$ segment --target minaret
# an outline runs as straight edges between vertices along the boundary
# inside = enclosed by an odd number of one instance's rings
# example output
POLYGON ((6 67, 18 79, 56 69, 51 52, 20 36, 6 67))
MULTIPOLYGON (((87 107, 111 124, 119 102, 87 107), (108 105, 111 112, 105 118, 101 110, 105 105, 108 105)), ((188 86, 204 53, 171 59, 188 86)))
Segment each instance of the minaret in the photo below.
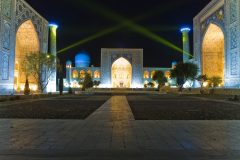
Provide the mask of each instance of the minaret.
MULTIPOLYGON (((50 38, 50 54, 54 55, 57 59, 57 31, 58 25, 54 24, 49 24, 50 38)), ((47 92, 56 92, 56 87, 57 83, 56 82, 57 73, 57 69, 56 67, 55 71, 52 76, 47 88, 47 92)))
POLYGON ((190 59, 190 50, 189 37, 189 33, 191 30, 190 28, 186 27, 185 27, 181 29, 182 34, 183 46, 183 62, 185 63, 189 61, 190 59))

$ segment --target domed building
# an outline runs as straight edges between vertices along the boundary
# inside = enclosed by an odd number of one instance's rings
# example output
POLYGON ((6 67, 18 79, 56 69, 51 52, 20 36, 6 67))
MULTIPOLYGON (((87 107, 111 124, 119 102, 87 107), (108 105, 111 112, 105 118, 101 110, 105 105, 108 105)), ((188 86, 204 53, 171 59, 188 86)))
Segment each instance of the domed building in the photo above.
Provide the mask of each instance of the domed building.
POLYGON ((205 75, 209 77, 220 77, 223 81, 221 85, 227 88, 240 88, 240 45, 239 41, 240 27, 240 5, 239 0, 211 0, 194 18, 193 22, 194 26, 194 44, 194 60, 198 66, 200 70, 200 74, 205 75))
POLYGON ((133 49, 119 48, 113 49, 103 48, 101 51, 101 67, 90 66, 91 63, 90 56, 87 52, 83 51, 76 54, 75 59, 75 66, 72 66, 72 61, 67 61, 66 66, 66 78, 64 81, 64 85, 66 89, 70 86, 73 88, 80 88, 79 81, 83 80, 87 73, 92 77, 93 81, 97 81, 100 82, 100 88, 142 88, 150 82, 154 83, 156 88, 158 83, 152 80, 153 76, 156 71, 163 71, 171 84, 170 77, 170 68, 156 68, 143 67, 143 49, 133 49))
POLYGON ((89 67, 90 65, 90 56, 86 51, 82 51, 78 53, 77 54, 75 57, 75 66, 78 67, 89 67))
MULTIPOLYGON (((24 71, 21 66, 25 66, 23 57, 24 58, 26 54, 37 53, 46 54, 50 49, 52 54, 56 55, 56 43, 57 25, 51 24, 24 0, 1 0, 0 19, 1 24, 0 31, 1 36, 0 45, 0 95, 11 95, 16 93, 23 92, 25 85, 27 75, 24 71)), ((49 79, 50 79, 46 88, 46 92, 56 92, 56 68, 49 79)), ((32 92, 38 89, 39 85, 36 79, 32 74, 28 75, 29 86, 32 92)), ((45 76, 45 71, 42 76, 45 76)))

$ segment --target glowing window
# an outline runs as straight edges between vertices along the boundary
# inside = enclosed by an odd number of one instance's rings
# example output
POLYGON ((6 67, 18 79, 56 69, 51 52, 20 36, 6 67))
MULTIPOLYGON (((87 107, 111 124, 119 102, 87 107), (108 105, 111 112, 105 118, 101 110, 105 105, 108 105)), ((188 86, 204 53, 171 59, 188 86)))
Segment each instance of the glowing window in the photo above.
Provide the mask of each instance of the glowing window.
POLYGON ((81 70, 80 73, 80 77, 81 79, 85 78, 86 72, 83 70, 81 70))
POLYGON ((87 72, 92 78, 92 74, 93 74, 91 70, 88 70, 87 72))
POLYGON ((72 76, 74 78, 78 78, 78 71, 76 70, 74 70, 72 76))
POLYGON ((94 74, 94 78, 100 78, 100 72, 99 71, 95 71, 94 74))
POLYGON ((150 72, 146 71, 145 70, 144 75, 143 77, 147 79, 148 77, 149 79, 149 73, 150 72))
POLYGON ((152 71, 151 73, 151 77, 152 79, 155 73, 155 71, 152 71))
POLYGON ((167 71, 166 70, 165 75, 166 78, 170 78, 171 73, 169 72, 171 71, 167 71))

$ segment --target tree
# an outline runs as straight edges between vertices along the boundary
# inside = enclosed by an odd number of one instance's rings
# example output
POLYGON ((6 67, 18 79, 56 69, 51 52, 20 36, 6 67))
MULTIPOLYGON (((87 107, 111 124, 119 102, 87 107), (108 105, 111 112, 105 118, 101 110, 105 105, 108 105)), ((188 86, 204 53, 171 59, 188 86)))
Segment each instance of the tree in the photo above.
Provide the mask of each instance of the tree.
POLYGON ((26 80, 24 90, 24 95, 29 95, 30 94, 30 90, 28 78, 26 78, 26 80))
POLYGON ((29 75, 33 77, 38 86, 38 91, 44 92, 49 82, 51 77, 56 71, 57 65, 55 56, 51 54, 41 53, 28 53, 24 58, 24 64, 23 71, 27 74, 25 75, 29 75))
POLYGON ((218 76, 214 76, 210 78, 209 77, 210 86, 213 88, 215 88, 219 86, 222 82, 222 78, 218 76))
POLYGON ((199 81, 201 88, 202 89, 205 82, 207 82, 208 78, 207 75, 199 75, 196 80, 199 81))
POLYGON ((167 79, 162 71, 156 71, 153 76, 153 80, 158 82, 158 88, 160 91, 160 88, 164 86, 167 81, 167 79))
POLYGON ((59 94, 62 95, 63 93, 63 68, 60 64, 59 67, 59 71, 58 69, 59 79, 59 94))
POLYGON ((94 87, 93 86, 93 83, 91 75, 87 73, 83 82, 83 88, 82 89, 84 90, 90 88, 94 87))
POLYGON ((152 82, 150 82, 147 84, 150 88, 154 88, 155 86, 156 85, 152 82))
POLYGON ((68 89, 68 94, 73 94, 73 91, 70 85, 68 89))
POLYGON ((99 86, 101 82, 99 81, 95 81, 97 80, 93 81, 93 86, 98 87, 99 86))
POLYGON ((210 78, 209 79, 210 86, 213 88, 210 90, 210 94, 214 94, 215 90, 215 88, 219 86, 222 82, 222 78, 218 76, 214 76, 210 78))
POLYGON ((171 72, 170 77, 172 78, 176 78, 177 82, 177 84, 179 87, 179 91, 182 91, 183 85, 189 80, 193 81, 196 77, 198 72, 198 66, 195 64, 188 62, 186 63, 178 63, 175 68, 170 71, 171 72))

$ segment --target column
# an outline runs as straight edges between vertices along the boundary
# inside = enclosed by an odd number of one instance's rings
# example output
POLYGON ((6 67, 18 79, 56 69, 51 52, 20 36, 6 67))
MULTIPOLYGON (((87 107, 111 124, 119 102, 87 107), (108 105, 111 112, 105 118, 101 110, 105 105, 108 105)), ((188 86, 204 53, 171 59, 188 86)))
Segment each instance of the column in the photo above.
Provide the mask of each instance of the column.
MULTIPOLYGON (((57 59, 57 31, 58 25, 54 24, 49 24, 50 36, 50 54, 53 54, 57 59)), ((57 74, 57 68, 55 68, 55 70, 47 87, 47 92, 56 92, 57 78, 56 80, 57 74)))
POLYGON ((190 28, 186 27, 181 29, 182 34, 183 46, 183 62, 185 63, 189 61, 190 57, 190 50, 189 37, 189 33, 191 30, 190 28))

